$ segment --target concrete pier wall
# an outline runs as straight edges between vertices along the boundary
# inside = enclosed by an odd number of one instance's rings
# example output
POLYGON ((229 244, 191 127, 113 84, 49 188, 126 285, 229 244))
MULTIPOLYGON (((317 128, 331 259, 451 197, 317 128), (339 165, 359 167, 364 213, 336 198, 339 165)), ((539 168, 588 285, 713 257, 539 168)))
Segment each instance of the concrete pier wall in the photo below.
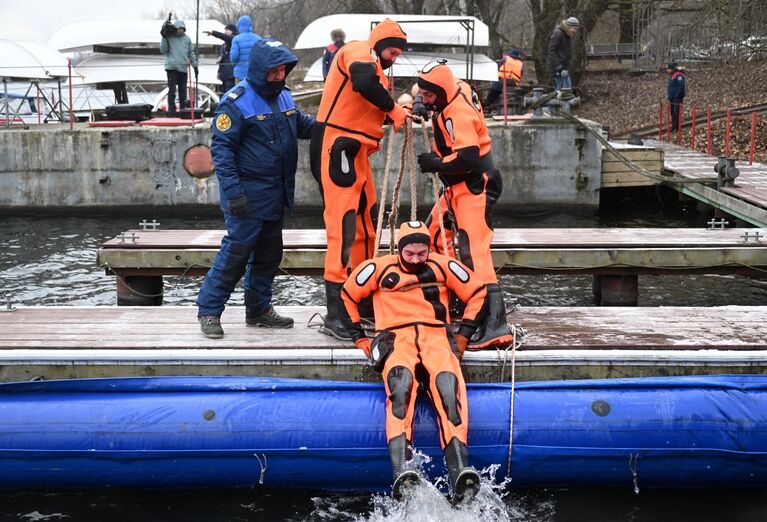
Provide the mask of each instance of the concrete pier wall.
MULTIPOLYGON (((199 144, 210 145, 210 126, 199 126, 195 128, 105 128, 4 130, 0 132, 0 208, 43 207, 99 207, 145 205, 167 206, 197 204, 218 205, 219 193, 215 174, 205 178, 192 177, 184 168, 184 156, 191 147, 199 144)), ((601 181, 601 149, 592 135, 563 120, 546 119, 540 122, 516 122, 507 126, 490 124, 495 163, 503 175, 502 205, 563 205, 598 206, 601 181)), ((317 187, 309 168, 308 141, 302 141, 296 184, 296 203, 300 206, 318 206, 322 204, 317 187)), ((387 147, 386 137, 372 162, 377 184, 382 183, 387 147)), ((420 204, 433 203, 431 185, 426 176, 418 174, 418 200, 420 204)), ((395 139, 390 185, 393 186, 398 172, 403 133, 399 132, 395 139)), ((426 150, 420 131, 417 127, 414 132, 415 155, 426 150)), ((409 185, 406 177, 402 191, 402 204, 409 205, 409 185)), ((598 123, 583 122, 598 129, 598 123)))

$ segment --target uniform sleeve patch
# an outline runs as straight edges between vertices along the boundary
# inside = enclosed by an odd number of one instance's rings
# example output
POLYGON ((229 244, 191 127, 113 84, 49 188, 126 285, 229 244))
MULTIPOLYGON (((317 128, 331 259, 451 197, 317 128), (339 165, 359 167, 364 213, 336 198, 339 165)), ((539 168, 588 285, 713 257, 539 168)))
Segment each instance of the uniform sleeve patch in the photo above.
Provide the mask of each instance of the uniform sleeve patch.
POLYGON ((356 279, 356 283, 360 286, 364 286, 371 277, 375 273, 376 267, 375 263, 371 263, 366 266, 357 274, 356 279))
POLYGON ((469 279, 469 275, 464 268, 460 266, 457 262, 451 260, 448 263, 448 268, 462 283, 466 283, 469 279))
POLYGON ((216 117, 215 124, 217 129, 222 132, 225 132, 230 129, 232 123, 230 118, 228 114, 223 113, 216 117))

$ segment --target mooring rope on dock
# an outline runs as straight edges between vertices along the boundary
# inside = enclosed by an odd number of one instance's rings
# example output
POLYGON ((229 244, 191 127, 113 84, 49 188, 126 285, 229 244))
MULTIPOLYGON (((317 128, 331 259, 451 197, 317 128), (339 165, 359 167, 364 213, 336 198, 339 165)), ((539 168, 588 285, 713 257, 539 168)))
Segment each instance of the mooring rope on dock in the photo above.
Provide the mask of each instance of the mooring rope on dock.
POLYGON ((635 164, 614 147, 598 132, 582 122, 581 120, 574 116, 565 112, 561 112, 558 116, 567 119, 576 125, 580 129, 584 129, 593 135, 597 140, 601 144, 608 150, 615 155, 618 160, 632 170, 643 176, 662 183, 689 184, 711 182, 717 182, 717 177, 689 179, 677 176, 665 176, 656 174, 635 164))

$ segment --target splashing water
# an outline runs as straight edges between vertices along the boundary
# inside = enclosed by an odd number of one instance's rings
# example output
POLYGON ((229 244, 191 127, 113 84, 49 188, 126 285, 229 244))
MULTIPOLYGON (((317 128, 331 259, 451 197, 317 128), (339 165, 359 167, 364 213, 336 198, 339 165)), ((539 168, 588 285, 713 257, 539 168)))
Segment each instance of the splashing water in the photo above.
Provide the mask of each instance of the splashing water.
MULTIPOLYGON (((346 520, 356 522, 442 522, 446 520, 453 522, 473 522, 479 520, 486 522, 508 522, 526 520, 529 513, 526 509, 516 507, 505 500, 508 495, 505 491, 511 480, 496 483, 494 479, 500 466, 495 464, 480 471, 481 483, 480 491, 471 503, 461 506, 453 506, 445 492, 447 491, 447 477, 439 477, 432 483, 428 479, 403 490, 403 499, 399 502, 387 494, 374 494, 369 498, 370 512, 364 515, 350 511, 347 498, 331 499, 327 497, 314 498, 315 508, 309 519, 316 520, 346 520)), ((414 455, 414 462, 428 464, 432 459, 416 451, 414 455)))

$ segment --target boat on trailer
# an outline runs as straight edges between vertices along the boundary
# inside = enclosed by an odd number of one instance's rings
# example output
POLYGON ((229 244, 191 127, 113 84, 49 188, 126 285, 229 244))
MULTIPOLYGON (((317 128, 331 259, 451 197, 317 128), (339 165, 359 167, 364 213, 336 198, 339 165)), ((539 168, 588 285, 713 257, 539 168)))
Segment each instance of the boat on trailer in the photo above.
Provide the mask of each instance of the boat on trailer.
MULTIPOLYGON (((29 382, 0 384, 0 487, 206 487, 263 486, 355 491, 386 491, 391 485, 391 474, 384 429, 386 396, 382 384, 254 377, 150 377, 29 382)), ((492 470, 497 481, 509 474, 512 486, 617 485, 648 487, 767 486, 767 375, 719 376, 528 382, 468 385, 470 461, 478 469, 492 470)), ((418 397, 413 440, 416 450, 432 458, 422 471, 431 479, 446 475, 432 407, 424 397, 418 397)))

